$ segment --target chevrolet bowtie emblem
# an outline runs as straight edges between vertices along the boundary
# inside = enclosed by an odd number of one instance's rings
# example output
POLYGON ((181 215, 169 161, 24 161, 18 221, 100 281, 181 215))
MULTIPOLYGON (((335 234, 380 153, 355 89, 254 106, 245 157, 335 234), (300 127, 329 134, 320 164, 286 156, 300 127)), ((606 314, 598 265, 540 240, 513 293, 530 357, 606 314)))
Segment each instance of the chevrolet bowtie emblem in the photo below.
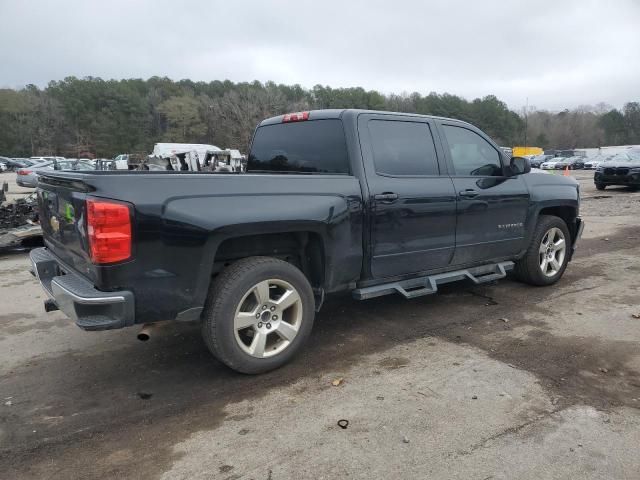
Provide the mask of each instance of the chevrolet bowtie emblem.
POLYGON ((60 225, 58 220, 57 217, 53 216, 52 218, 51 216, 50 223, 51 227, 54 233, 56 233, 59 231, 60 225))

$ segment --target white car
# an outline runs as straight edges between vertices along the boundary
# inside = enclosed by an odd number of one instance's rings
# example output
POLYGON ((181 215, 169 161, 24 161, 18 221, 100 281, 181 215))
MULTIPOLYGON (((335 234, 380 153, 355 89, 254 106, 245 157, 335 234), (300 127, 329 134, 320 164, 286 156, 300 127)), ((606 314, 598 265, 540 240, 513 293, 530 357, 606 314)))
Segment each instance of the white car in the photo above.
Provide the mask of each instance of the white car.
POLYGON ((593 170, 597 169, 600 165, 614 157, 614 155, 598 155, 586 160, 584 168, 588 170, 593 170))
POLYGON ((560 162, 563 158, 556 157, 551 161, 547 161, 541 164, 540 167, 543 170, 552 170, 556 169, 556 164, 560 162))
POLYGON ((52 161, 61 161, 65 160, 65 157, 55 156, 33 156, 29 159, 35 163, 49 162, 52 161))

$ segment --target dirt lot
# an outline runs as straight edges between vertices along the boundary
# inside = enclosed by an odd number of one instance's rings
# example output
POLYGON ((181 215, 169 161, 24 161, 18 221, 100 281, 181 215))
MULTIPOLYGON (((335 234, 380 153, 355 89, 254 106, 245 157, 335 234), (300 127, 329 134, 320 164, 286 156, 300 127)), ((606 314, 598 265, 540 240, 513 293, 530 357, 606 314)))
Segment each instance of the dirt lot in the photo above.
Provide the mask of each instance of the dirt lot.
POLYGON ((292 365, 260 377, 241 376, 228 370, 209 355, 194 324, 170 325, 146 343, 137 342, 134 329, 89 334, 80 330, 58 312, 46 315, 42 309, 43 292, 27 271, 28 259, 25 253, 0 255, 0 477, 10 479, 48 478, 281 479, 323 478, 546 479, 571 478, 640 479, 640 319, 632 317, 640 312, 640 193, 614 187, 598 193, 592 185, 592 172, 577 172, 583 191, 582 210, 587 226, 578 252, 561 283, 552 288, 531 288, 507 279, 491 286, 452 285, 436 295, 408 301, 394 295, 360 303, 347 297, 331 299, 319 316, 308 348, 292 365), (347 430, 335 425, 340 418, 350 421, 347 430), (331 381, 344 378, 336 388, 331 381))

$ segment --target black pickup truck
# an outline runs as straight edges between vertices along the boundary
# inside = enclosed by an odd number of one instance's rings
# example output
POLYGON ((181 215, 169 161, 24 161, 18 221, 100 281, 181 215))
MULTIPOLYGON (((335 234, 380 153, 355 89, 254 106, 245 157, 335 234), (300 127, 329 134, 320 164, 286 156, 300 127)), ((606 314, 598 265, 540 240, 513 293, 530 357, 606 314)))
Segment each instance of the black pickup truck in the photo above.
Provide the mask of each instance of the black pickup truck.
POLYGON ((51 298, 44 303, 47 311, 60 309, 85 330, 105 330, 168 320, 200 321, 204 340, 213 354, 230 367, 243 373, 260 373, 280 366, 300 350, 311 331, 314 317, 326 294, 349 290, 357 300, 398 292, 408 298, 435 293, 441 283, 466 279, 477 284, 502 278, 512 269, 520 280, 533 285, 551 285, 561 278, 584 226, 579 216, 579 186, 572 178, 531 172, 527 159, 506 157, 489 137, 469 123, 450 119, 408 114, 355 110, 320 110, 273 117, 260 123, 254 134, 246 173, 151 172, 113 171, 43 173, 39 179, 38 198, 46 247, 31 251, 32 269, 51 298))

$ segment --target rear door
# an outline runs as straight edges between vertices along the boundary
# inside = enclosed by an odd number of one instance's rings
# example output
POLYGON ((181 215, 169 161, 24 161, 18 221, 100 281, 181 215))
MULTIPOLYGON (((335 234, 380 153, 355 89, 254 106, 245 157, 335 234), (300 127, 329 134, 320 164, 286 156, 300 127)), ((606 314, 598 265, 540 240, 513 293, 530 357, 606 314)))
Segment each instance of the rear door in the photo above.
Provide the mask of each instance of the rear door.
POLYGON ((452 261, 452 265, 463 265, 513 256, 524 248, 525 224, 529 202, 529 193, 522 176, 506 176, 503 156, 496 146, 483 134, 469 125, 452 122, 440 121, 439 128, 457 198, 456 250, 452 261))
POLYGON ((452 181, 447 175, 442 150, 434 132, 435 127, 430 119, 415 117, 375 114, 361 114, 358 119, 358 128, 370 197, 369 201, 371 216, 370 224, 371 272, 374 278, 390 277, 446 267, 450 263, 455 247, 456 199, 452 181))

